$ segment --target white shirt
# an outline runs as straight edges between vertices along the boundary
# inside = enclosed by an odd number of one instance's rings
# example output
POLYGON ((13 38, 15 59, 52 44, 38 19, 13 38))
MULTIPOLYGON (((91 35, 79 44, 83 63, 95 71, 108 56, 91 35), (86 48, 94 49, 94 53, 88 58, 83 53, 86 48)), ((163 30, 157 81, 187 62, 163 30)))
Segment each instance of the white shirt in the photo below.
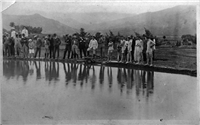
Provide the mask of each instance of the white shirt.
POLYGON ((91 39, 89 44, 89 48, 97 49, 98 48, 98 44, 97 40, 93 39, 91 39))
POLYGON ((12 31, 11 32, 11 38, 12 36, 15 40, 16 36, 16 31, 14 30, 12 31))
POLYGON ((25 34, 25 37, 28 37, 28 30, 27 29, 23 29, 21 33, 21 34, 25 34))
POLYGON ((147 48, 146 52, 148 53, 152 53, 153 49, 154 48, 150 46, 154 45, 154 42, 153 41, 149 39, 147 42, 147 48))

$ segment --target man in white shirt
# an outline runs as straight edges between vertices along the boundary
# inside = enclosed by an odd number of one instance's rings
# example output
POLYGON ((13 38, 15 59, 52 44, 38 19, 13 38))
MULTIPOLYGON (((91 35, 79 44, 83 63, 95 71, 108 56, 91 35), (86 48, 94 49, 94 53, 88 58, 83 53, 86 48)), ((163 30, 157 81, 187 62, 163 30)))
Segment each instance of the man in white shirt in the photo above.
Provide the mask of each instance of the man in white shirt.
POLYGON ((27 37, 28 37, 28 29, 27 31, 26 27, 24 27, 21 33, 22 34, 26 35, 24 36, 27 37))
POLYGON ((15 39, 16 37, 16 32, 14 28, 12 26, 11 33, 11 37, 15 39))
POLYGON ((90 39, 89 48, 86 50, 89 51, 92 49, 93 51, 93 57, 94 57, 96 53, 96 49, 98 48, 98 43, 96 39, 95 39, 93 35, 91 41, 90 39))

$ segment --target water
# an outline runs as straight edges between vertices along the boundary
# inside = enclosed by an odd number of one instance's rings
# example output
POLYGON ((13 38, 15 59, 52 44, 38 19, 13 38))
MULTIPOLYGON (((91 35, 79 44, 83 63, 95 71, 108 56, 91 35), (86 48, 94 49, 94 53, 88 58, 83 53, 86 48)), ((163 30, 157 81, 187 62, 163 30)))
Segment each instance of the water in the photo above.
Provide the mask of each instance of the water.
POLYGON ((27 124, 36 123, 48 123, 52 121, 57 122, 68 120, 183 120, 198 121, 197 88, 197 79, 198 78, 184 75, 171 74, 149 71, 120 68, 98 66, 94 66, 72 63, 46 62, 31 61, 15 61, 3 60, 3 76, 1 79, 2 94, 1 99, 2 103, 2 123, 23 123, 27 124))

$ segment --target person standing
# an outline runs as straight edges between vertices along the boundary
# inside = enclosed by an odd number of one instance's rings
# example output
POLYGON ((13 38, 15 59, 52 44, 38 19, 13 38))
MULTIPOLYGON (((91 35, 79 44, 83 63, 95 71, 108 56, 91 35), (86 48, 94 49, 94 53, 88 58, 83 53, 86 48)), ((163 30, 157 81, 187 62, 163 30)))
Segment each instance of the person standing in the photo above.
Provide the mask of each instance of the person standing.
POLYGON ((144 35, 143 44, 143 48, 142 53, 144 65, 146 63, 147 59, 146 55, 147 47, 147 42, 148 40, 144 34, 143 37, 144 35))
POLYGON ((86 56, 86 50, 85 52, 86 49, 85 48, 86 44, 85 46, 86 43, 84 38, 80 37, 79 47, 80 53, 80 57, 81 59, 83 54, 85 58, 86 56))
POLYGON ((117 57, 118 63, 120 61, 121 57, 121 49, 122 47, 120 42, 118 43, 117 44, 117 57))
POLYGON ((86 50, 88 51, 92 50, 93 56, 94 58, 96 55, 96 50, 98 47, 98 43, 96 39, 95 39, 93 35, 91 41, 90 39, 89 48, 86 50))
POLYGON ((155 59, 155 55, 156 45, 156 41, 154 37, 153 42, 154 43, 153 50, 153 62, 155 59))
POLYGON ((53 56, 54 60, 57 52, 57 59, 59 59, 59 47, 61 43, 61 40, 56 36, 58 35, 54 34, 54 40, 53 38, 54 44, 54 54, 53 56))
POLYGON ((140 63, 141 58, 140 54, 141 50, 140 47, 141 49, 141 42, 139 38, 136 38, 135 45, 134 59, 136 63, 140 63))
POLYGON ((153 65, 153 50, 155 45, 153 41, 150 39, 148 39, 147 46, 146 57, 147 55, 147 64, 151 66, 153 65))
POLYGON ((105 45, 104 47, 105 41, 105 37, 103 36, 101 36, 100 40, 99 38, 99 43, 100 53, 100 57, 103 58, 104 52, 104 51, 105 47, 104 49, 105 45))
POLYGON ((24 27, 22 31, 21 34, 23 34, 26 36, 23 36, 27 38, 28 36, 28 31, 24 25, 24 27))
POLYGON ((113 47, 113 43, 111 39, 110 38, 108 45, 108 61, 107 59, 108 63, 111 59, 112 53, 114 49, 113 47))
POLYGON ((134 63, 134 58, 135 46, 135 39, 136 38, 132 37, 132 60, 134 63))
POLYGON ((35 58, 37 57, 38 51, 39 53, 39 57, 40 59, 41 53, 42 41, 39 37, 35 36, 36 43, 36 47, 35 58))
POLYGON ((127 46, 128 50, 127 59, 127 63, 130 62, 132 62, 132 41, 131 37, 129 37, 128 42, 128 48, 127 46))
POLYGON ((11 38, 12 36, 15 40, 16 36, 16 32, 14 27, 12 27, 11 30, 11 38))
POLYGON ((28 40, 29 44, 28 42, 29 50, 29 58, 33 58, 34 57, 35 49, 35 43, 36 42, 32 41, 32 39, 30 39, 28 40))
POLYGON ((78 42, 76 38, 75 39, 75 35, 72 43, 72 58, 74 59, 78 59, 78 42))
POLYGON ((45 58, 46 60, 49 56, 49 50, 50 42, 48 38, 48 36, 46 36, 44 40, 45 54, 45 58))
POLYGON ((53 38, 49 33, 48 38, 48 40, 50 44, 49 47, 50 59, 53 58, 53 49, 54 51, 53 42, 53 38))
POLYGON ((21 42, 20 44, 21 39, 19 35, 17 34, 16 33, 15 44, 15 55, 18 57, 20 55, 21 47, 21 42))
POLYGON ((71 52, 72 41, 71 36, 66 35, 64 39, 65 39, 65 47, 63 59, 65 59, 66 55, 66 52, 68 54, 67 57, 69 60, 71 52))
POLYGON ((22 34, 21 44, 22 46, 23 57, 26 58, 28 57, 28 47, 27 45, 28 41, 26 36, 25 38, 25 34, 22 34))
POLYGON ((123 62, 125 57, 125 48, 126 50, 125 41, 123 37, 121 40, 121 62, 123 62))

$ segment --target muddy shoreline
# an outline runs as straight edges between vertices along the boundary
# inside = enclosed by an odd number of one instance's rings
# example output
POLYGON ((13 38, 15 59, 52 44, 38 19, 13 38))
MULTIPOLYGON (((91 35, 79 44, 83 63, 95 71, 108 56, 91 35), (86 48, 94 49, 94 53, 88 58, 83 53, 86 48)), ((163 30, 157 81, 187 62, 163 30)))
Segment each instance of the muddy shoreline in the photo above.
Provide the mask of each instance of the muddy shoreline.
POLYGON ((150 66, 141 64, 125 63, 120 63, 116 61, 109 62, 105 62, 101 60, 98 60, 92 63, 88 63, 84 60, 82 59, 81 61, 80 59, 76 61, 72 59, 64 59, 66 60, 60 59, 45 59, 39 58, 33 59, 27 58, 29 59, 22 58, 18 58, 4 57, 3 60, 19 60, 36 61, 51 61, 55 62, 70 63, 84 63, 90 65, 95 65, 108 66, 112 67, 127 68, 138 69, 152 71, 167 73, 179 74, 188 75, 192 76, 197 77, 197 70, 185 68, 178 68, 166 66, 162 66, 158 65, 150 66))

